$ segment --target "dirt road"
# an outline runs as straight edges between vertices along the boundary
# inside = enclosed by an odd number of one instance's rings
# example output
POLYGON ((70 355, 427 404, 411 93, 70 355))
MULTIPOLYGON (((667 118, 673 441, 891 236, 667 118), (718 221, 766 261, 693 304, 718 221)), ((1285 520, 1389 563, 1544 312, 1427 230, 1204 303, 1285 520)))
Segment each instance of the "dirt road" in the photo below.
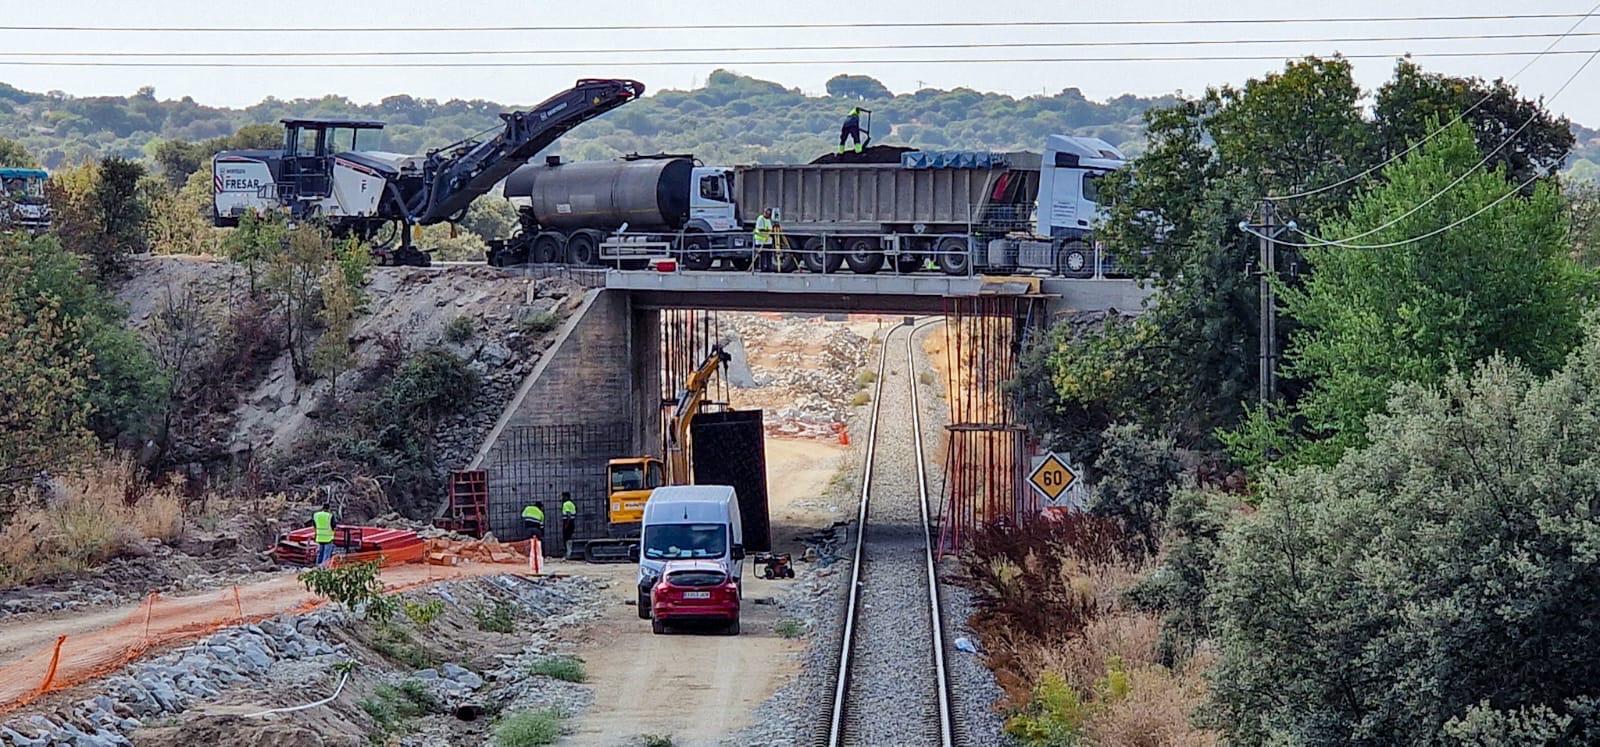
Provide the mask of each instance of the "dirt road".
MULTIPOLYGON (((589 566, 571 571, 613 580, 606 594, 615 602, 587 632, 588 642, 581 651, 596 700, 577 723, 576 733, 562 744, 614 747, 646 734, 669 736, 678 747, 712 745, 746 725, 752 711, 795 674, 805 641, 784 639, 773 630, 780 620, 777 608, 754 600, 781 596, 794 581, 765 581, 756 577, 747 562, 740 636, 734 637, 688 632, 656 637, 628 601, 635 597, 635 567, 631 565, 589 566)), ((830 525, 839 515, 819 499, 849 450, 836 444, 799 440, 767 439, 769 506, 776 549, 799 555, 801 548, 794 538, 813 529, 830 525)), ((812 566, 799 562, 796 573, 806 574, 812 566)))

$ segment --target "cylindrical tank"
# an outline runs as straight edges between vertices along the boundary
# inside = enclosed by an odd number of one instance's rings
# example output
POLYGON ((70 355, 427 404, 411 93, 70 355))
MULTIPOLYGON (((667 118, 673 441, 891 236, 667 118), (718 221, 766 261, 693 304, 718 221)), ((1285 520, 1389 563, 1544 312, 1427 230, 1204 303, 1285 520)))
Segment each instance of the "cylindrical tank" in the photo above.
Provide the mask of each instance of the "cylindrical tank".
POLYGON ((504 194, 514 204, 529 211, 542 228, 567 231, 582 229, 615 230, 626 222, 629 231, 676 231, 688 221, 693 164, 687 157, 614 161, 565 163, 551 166, 543 162, 530 163, 513 172, 506 180, 504 194))

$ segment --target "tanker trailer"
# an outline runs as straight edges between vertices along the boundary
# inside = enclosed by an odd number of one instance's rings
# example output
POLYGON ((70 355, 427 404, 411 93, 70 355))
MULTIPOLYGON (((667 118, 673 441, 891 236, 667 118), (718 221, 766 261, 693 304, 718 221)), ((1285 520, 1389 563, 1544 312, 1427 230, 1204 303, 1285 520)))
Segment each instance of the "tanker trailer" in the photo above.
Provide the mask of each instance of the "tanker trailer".
POLYGON ((490 242, 489 262, 494 265, 561 262, 575 265, 628 264, 649 256, 664 255, 678 258, 688 269, 708 269, 716 258, 746 270, 750 262, 748 236, 737 232, 736 207, 730 196, 729 175, 723 169, 701 166, 688 156, 631 156, 615 161, 563 163, 557 155, 519 168, 506 179, 503 195, 518 209, 519 231, 507 240, 490 242))

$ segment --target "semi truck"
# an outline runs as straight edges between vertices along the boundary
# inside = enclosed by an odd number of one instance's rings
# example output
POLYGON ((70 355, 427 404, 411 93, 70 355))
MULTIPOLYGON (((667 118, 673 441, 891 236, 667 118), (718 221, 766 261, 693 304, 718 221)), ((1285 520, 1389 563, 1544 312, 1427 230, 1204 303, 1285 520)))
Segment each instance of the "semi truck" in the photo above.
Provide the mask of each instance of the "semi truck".
POLYGON ((616 161, 564 163, 556 156, 518 168, 506 181, 504 195, 518 210, 520 225, 514 237, 491 243, 489 262, 499 265, 539 262, 635 266, 668 256, 687 269, 749 269, 753 258, 750 234, 757 216, 771 207, 790 251, 774 268, 784 272, 800 266, 813 273, 940 270, 953 276, 984 272, 1042 271, 1087 278, 1104 269, 1093 245, 1092 225, 1102 209, 1097 201, 1099 179, 1128 162, 1115 147, 1099 139, 1060 135, 1048 137, 1043 153, 950 152, 876 148, 859 155, 828 156, 810 164, 707 166, 686 155, 630 156, 616 161))

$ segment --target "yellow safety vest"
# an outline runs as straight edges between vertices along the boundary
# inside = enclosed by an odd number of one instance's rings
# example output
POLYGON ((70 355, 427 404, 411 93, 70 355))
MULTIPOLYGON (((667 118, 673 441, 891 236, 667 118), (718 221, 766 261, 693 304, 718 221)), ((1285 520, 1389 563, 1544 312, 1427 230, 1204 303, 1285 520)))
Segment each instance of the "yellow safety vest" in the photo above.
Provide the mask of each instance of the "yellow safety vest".
POLYGON ((522 518, 527 519, 532 519, 543 523, 545 517, 542 509, 537 506, 529 505, 522 510, 522 518))
POLYGON ((575 517, 577 512, 576 506, 574 502, 569 500, 563 502, 561 509, 563 517, 575 517))
POLYGON ((319 544, 326 544, 334 541, 333 517, 331 513, 326 511, 316 511, 313 516, 313 520, 315 528, 315 542, 319 544))
POLYGON ((753 240, 756 245, 761 246, 771 245, 771 238, 770 234, 774 222, 763 214, 756 219, 753 234, 753 240))

